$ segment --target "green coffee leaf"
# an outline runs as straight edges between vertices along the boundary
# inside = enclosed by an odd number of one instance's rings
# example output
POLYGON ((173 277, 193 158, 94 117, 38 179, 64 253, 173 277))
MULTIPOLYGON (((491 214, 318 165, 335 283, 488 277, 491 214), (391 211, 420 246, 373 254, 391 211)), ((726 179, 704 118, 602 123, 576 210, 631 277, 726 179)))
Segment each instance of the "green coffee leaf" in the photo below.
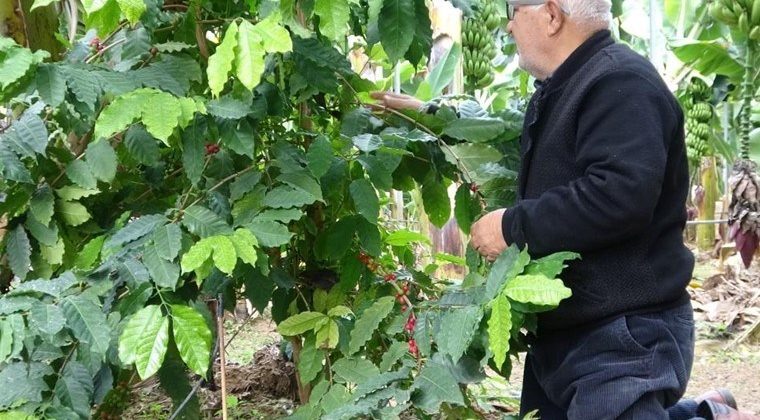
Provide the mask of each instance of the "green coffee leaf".
POLYGON ((235 230, 235 232, 230 239, 234 245, 237 256, 239 258, 244 262, 253 266, 257 260, 256 248, 258 245, 256 238, 250 230, 241 228, 235 230))
POLYGON ((192 371, 205 378, 209 366, 212 340, 212 334, 203 316, 193 308, 182 305, 171 305, 172 328, 176 344, 182 359, 192 371))
POLYGON ((222 219, 217 214, 206 208, 198 205, 193 205, 185 210, 182 220, 182 224, 191 232, 203 238, 214 235, 225 234, 231 234, 233 229, 222 219))
POLYGON ((421 186, 421 193, 425 212, 433 224, 441 229, 449 220, 451 211, 450 202, 446 186, 441 182, 429 179, 421 186))
POLYGON ((314 195, 305 191, 293 188, 289 186, 277 186, 266 194, 263 204, 269 207, 276 208, 283 208, 300 207, 314 203, 317 199, 314 195))
POLYGON ((82 160, 74 160, 67 165, 66 172, 69 179, 81 187, 87 189, 95 189, 97 186, 97 180, 88 165, 82 160))
POLYGON ((169 318, 163 315, 159 305, 149 305, 134 314, 126 324, 119 340, 119 356, 122 362, 126 364, 134 363, 140 378, 144 380, 157 372, 163 361, 168 345, 169 318))
POLYGON ((270 209, 262 212, 253 219, 254 222, 261 222, 261 223, 274 221, 278 222, 287 223, 299 220, 305 215, 304 211, 300 209, 270 209))
POLYGON ((74 336, 81 342, 87 344, 91 351, 104 357, 109 348, 111 330, 102 309, 90 300, 82 296, 70 296, 63 300, 62 309, 67 321, 67 325, 72 331, 74 336))
POLYGON ((563 270, 568 265, 564 264, 568 261, 581 258, 579 254, 571 252, 558 252, 536 260, 533 260, 525 269, 525 274, 540 274, 550 278, 556 278, 563 270))
POLYGON ((345 382, 357 384, 365 382, 374 376, 379 375, 379 369, 369 360, 357 357, 345 357, 335 362, 332 366, 332 370, 338 378, 345 382))
POLYGON ((89 144, 85 153, 86 162, 92 174, 99 180, 106 182, 110 182, 115 178, 118 161, 115 151, 108 142, 103 140, 89 144))
POLYGON ((219 235, 207 238, 213 251, 213 257, 214 265, 221 271, 231 276, 237 261, 237 256, 235 247, 228 236, 219 235))
POLYGON ((483 315, 482 310, 479 306, 469 306, 462 308, 458 308, 444 312, 441 316, 441 323, 442 327, 434 334, 435 340, 438 345, 439 351, 450 356, 453 362, 457 363, 469 346, 471 342, 483 315))
MULTIPOLYGON (((180 123, 180 119, 183 115, 183 109, 182 105, 178 99, 172 95, 164 92, 150 91, 155 93, 146 96, 147 102, 143 104, 142 117, 142 121, 149 133, 170 147, 168 140, 174 130, 180 123), (154 110, 161 110, 159 113, 154 110)), ((183 123, 187 122, 188 118, 185 116, 183 123)), ((192 111, 189 115, 192 116, 192 111)))
POLYGON ((323 201, 321 186, 305 171, 299 171, 297 172, 290 172, 282 174, 276 178, 280 181, 289 185, 297 190, 308 194, 315 199, 313 201, 323 201))
POLYGON ((171 223, 156 229, 152 237, 157 252, 160 257, 166 260, 171 261, 176 258, 181 248, 182 233, 179 225, 171 223))
POLYGON ((489 348, 494 355, 494 361, 497 368, 501 369, 506 359, 509 348, 509 342, 512 327, 511 306, 509 300, 505 294, 500 294, 491 302, 491 312, 488 323, 489 348))
POLYGON ((62 239, 59 239, 56 243, 50 246, 40 244, 40 253, 46 262, 51 265, 58 265, 62 264, 63 260, 63 256, 65 252, 65 245, 62 239))
POLYGON ((7 240, 5 249, 9 265, 14 274, 23 280, 30 270, 31 260, 31 245, 25 229, 22 225, 18 225, 17 227, 7 233, 7 240))
POLYGON ((415 15, 415 9, 413 0, 385 0, 379 15, 378 24, 380 35, 380 40, 390 62, 394 63, 400 60, 405 54, 411 45, 414 35, 416 22, 415 15))
POLYGON ((53 335, 59 332, 64 327, 65 321, 64 315, 60 308, 53 304, 44 304, 39 302, 32 307, 29 319, 31 325, 44 334, 53 335))
POLYGON ((76 267, 85 270, 92 268, 92 267, 98 259, 105 240, 105 235, 101 235, 89 241, 77 255, 73 265, 76 267))
POLYGON ((327 37, 334 41, 339 41, 344 39, 348 29, 348 23, 350 15, 349 4, 349 0, 316 0, 314 6, 314 13, 320 18, 319 23, 320 32, 327 37))
POLYGON ((124 227, 118 231, 105 242, 105 248, 113 248, 139 239, 147 235, 166 223, 166 219, 163 215, 157 214, 152 214, 150 215, 144 215, 136 219, 131 221, 124 227))
POLYGON ((506 130, 506 126, 502 120, 497 118, 482 117, 478 118, 460 118, 453 120, 444 128, 443 133, 444 134, 460 140, 464 140, 470 143, 481 143, 490 141, 496 138, 506 130))
POLYGON ((388 348, 388 350, 383 354, 381 362, 379 367, 381 371, 385 372, 390 370, 403 356, 407 354, 409 348, 408 343, 400 341, 394 341, 388 348))
POLYGON ((51 219, 54 213, 54 198, 51 190, 49 186, 45 185, 37 190, 32 197, 30 204, 30 210, 35 219, 44 225, 49 225, 51 219))
POLYGON ((84 189, 73 185, 69 185, 56 190, 57 195, 64 201, 70 201, 77 200, 82 198, 91 196, 96 194, 100 191, 96 189, 84 189))
POLYGON ((486 292, 485 296, 486 302, 490 301, 498 295, 505 284, 517 275, 521 273, 530 260, 529 256, 526 249, 521 252, 514 244, 499 255, 491 267, 486 282, 486 292))
POLYGON ((322 363, 323 363, 325 356, 324 351, 316 347, 313 339, 307 339, 304 344, 297 365, 299 375, 302 382, 308 383, 314 380, 323 367, 322 363))
POLYGON ((352 199, 357 210, 366 220, 373 224, 378 222, 380 209, 379 202, 375 189, 369 181, 364 178, 360 178, 352 182, 349 187, 352 199))
POLYGON ((482 165, 489 163, 497 163, 502 159, 502 155, 495 147, 485 144, 481 144, 466 143, 462 144, 452 145, 442 149, 448 161, 462 169, 472 173, 477 173, 480 169, 482 165))
POLYGON ((476 194, 471 194, 470 186, 466 184, 463 184, 459 186, 455 195, 455 205, 454 214, 458 225, 465 234, 469 234, 472 225, 474 221, 481 213, 481 206, 476 194))
POLYGON ((326 136, 321 135, 314 140, 309 147, 307 154, 308 167, 312 174, 318 179, 327 173, 334 159, 332 145, 326 136))
POLYGON ((349 354, 354 354, 369 340, 378 327, 381 321, 387 317, 393 309, 395 300, 393 296, 385 296, 374 302, 372 306, 367 309, 360 315, 351 331, 349 347, 349 354))
POLYGON ((415 396, 414 401, 415 405, 430 414, 437 412, 443 402, 446 402, 459 405, 464 405, 462 394, 456 381, 452 374, 443 366, 430 360, 423 368, 415 379, 413 387, 419 391, 415 396))
POLYGON ((205 239, 202 239, 193 245, 182 257, 181 264, 182 272, 186 273, 195 270, 200 267, 210 258, 213 251, 210 242, 205 239))
POLYGON ((380 373, 359 384, 356 389, 353 395, 354 399, 363 397, 386 386, 391 383, 409 378, 410 368, 405 367, 395 371, 380 373))
POLYGON ((278 14, 272 13, 265 19, 255 25, 255 29, 261 39, 263 48, 269 53, 282 53, 291 51, 293 47, 289 31, 279 24, 279 18, 278 14))
MULTIPOLYGON (((55 109, 62 102, 66 93, 66 81, 56 65, 49 64, 45 64, 38 67, 36 75, 37 89, 43 101, 55 109)), ((55 0, 41 0, 49 2, 55 0)), ((36 0, 35 5, 40 1, 36 0)))
POLYGON ((328 318, 325 314, 317 312, 312 312, 306 311, 292 316, 286 319, 278 325, 278 330, 282 335, 289 336, 299 335, 307 331, 312 330, 317 326, 319 322, 328 318))
POLYGON ((76 361, 69 361, 66 365, 55 385, 55 395, 60 400, 63 405, 72 409, 82 418, 87 418, 91 416, 90 407, 90 403, 94 390, 93 382, 89 372, 83 364, 76 361))
POLYGON ((516 277, 507 283, 504 292, 509 298, 518 302, 527 303, 545 306, 555 306, 559 305, 560 301, 570 297, 572 293, 570 289, 564 286, 561 280, 557 279, 551 279, 542 275, 534 275, 521 275, 516 277))
POLYGON ((328 310, 328 316, 332 318, 347 317, 345 316, 353 315, 353 312, 347 307, 342 305, 338 305, 338 306, 333 307, 328 310))
POLYGON ((165 260, 160 257, 156 248, 155 245, 149 245, 145 247, 143 255, 143 262, 155 284, 161 288, 168 288, 173 290, 176 288, 179 278, 180 270, 179 266, 171 262, 165 260))
POLYGON ((53 246, 58 242, 58 225, 54 222, 50 223, 50 226, 45 226, 32 217, 26 219, 25 226, 31 235, 42 245, 53 246))
POLYGON ((0 396, 0 408, 4 409, 16 405, 21 401, 32 402, 42 402, 42 393, 49 391, 49 387, 43 378, 54 373, 52 368, 46 364, 35 362, 30 363, 22 362, 14 362, 3 367, 0 371, 0 389, 4 389, 0 396))
POLYGON ((58 212, 62 217, 65 223, 71 226, 78 226, 89 220, 91 216, 85 207, 81 203, 74 201, 62 201, 58 200, 58 212))
POLYGON ((79 281, 72 272, 68 271, 63 273, 58 277, 50 280, 46 279, 42 279, 28 280, 19 284, 7 294, 12 295, 32 293, 40 293, 49 295, 58 298, 68 289, 77 283, 79 281))
POLYGON ((13 122, 6 132, 0 135, 0 138, 19 154, 23 157, 35 158, 35 154, 44 155, 48 142, 48 134, 46 126, 40 117, 28 110, 18 119, 13 122))
POLYGON ((5 319, 0 319, 0 363, 5 363, 12 350, 13 340, 12 327, 9 321, 5 319))
POLYGON ((394 246, 407 246, 412 243, 417 242, 421 242, 425 244, 430 244, 430 239, 426 236, 419 233, 407 230, 397 230, 388 235, 385 239, 384 242, 389 245, 394 246))
POLYGON ((283 245, 289 243, 293 233, 288 230, 288 227, 277 222, 262 222, 254 220, 254 221, 246 226, 256 237, 261 246, 266 247, 273 247, 283 245))
POLYGON ((116 0, 121 10, 129 22, 134 25, 138 22, 140 18, 147 8, 144 0, 116 0))
POLYGON ((327 393, 322 398, 319 404, 325 413, 329 413, 352 400, 352 395, 344 385, 336 383, 332 385, 327 393))
POLYGON ((234 61, 236 76, 244 86, 250 90, 254 89, 259 83, 262 75, 265 69, 265 57, 266 51, 262 48, 261 37, 252 24, 247 21, 243 20, 240 24, 237 34, 237 42, 234 49, 235 54, 234 61))
POLYGON ((214 97, 218 96, 224 88, 233 65, 233 61, 235 58, 235 48, 237 44, 237 39, 238 27, 237 23, 233 22, 227 29, 221 42, 217 48, 214 54, 209 57, 207 72, 208 76, 208 83, 214 97))
POLYGON ((326 348, 331 349, 335 348, 338 343, 339 337, 339 328, 337 323, 333 320, 329 320, 318 329, 316 333, 316 345, 322 348, 326 348))

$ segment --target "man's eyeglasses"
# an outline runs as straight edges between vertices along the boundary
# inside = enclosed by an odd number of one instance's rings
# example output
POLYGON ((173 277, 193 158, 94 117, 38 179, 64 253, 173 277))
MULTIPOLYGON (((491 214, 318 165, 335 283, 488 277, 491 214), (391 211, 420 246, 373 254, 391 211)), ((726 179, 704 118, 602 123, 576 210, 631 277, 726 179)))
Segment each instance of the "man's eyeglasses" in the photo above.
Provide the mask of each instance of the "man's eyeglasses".
MULTIPOLYGON (((510 21, 514 19, 516 8, 518 6, 533 6, 546 4, 547 0, 507 0, 507 17, 510 21)), ((563 8, 562 7, 562 12, 566 14, 570 14, 563 8)))

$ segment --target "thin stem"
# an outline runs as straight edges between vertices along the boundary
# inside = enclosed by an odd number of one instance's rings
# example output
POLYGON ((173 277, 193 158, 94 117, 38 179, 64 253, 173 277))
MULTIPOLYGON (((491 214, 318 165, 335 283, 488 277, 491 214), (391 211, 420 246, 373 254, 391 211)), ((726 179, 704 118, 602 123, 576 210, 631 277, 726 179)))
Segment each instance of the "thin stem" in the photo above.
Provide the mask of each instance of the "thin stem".
POLYGON ((200 2, 195 2, 194 13, 195 11, 195 33, 196 41, 198 45, 199 49, 199 53, 203 60, 207 61, 209 57, 209 53, 208 46, 206 40, 205 33, 202 26, 205 23, 201 21, 201 9, 200 2))
POLYGON ((59 380, 65 367, 76 348, 78 347, 79 341, 76 341, 72 346, 72 347, 66 356, 57 374, 59 380))
MULTIPOLYGON (((206 191, 208 193, 212 192, 217 189, 223 185, 227 182, 255 168, 255 165, 252 165, 238 172, 223 179, 206 191)), ((200 197, 194 201, 186 207, 182 206, 180 211, 177 217, 174 221, 176 222, 184 211, 184 210, 197 204, 204 198, 200 197)))
POLYGON ((118 45, 127 41, 127 38, 123 38, 117 40, 110 44, 99 50, 93 55, 86 59, 85 62, 89 64, 91 63, 97 58, 105 54, 105 52, 118 45))
POLYGON ((333 384, 333 377, 331 364, 329 352, 326 352, 326 358, 325 356, 327 370, 329 382, 332 387, 333 384))
POLYGON ((295 289, 296 291, 303 301, 306 307, 307 311, 311 311, 310 306, 307 300, 300 290, 300 288, 296 286, 295 289))

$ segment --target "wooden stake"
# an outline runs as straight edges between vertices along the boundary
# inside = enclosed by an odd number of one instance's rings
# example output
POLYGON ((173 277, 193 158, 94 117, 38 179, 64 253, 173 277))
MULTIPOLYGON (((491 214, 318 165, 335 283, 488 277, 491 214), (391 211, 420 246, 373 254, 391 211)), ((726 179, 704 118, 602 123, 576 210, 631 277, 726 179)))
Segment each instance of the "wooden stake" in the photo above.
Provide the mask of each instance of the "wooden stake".
POLYGON ((224 310, 222 309, 217 311, 217 330, 219 343, 219 347, 221 386, 222 414, 223 420, 227 420, 228 418, 227 410, 226 391, 226 361, 225 352, 224 329, 223 321, 224 315, 224 310))

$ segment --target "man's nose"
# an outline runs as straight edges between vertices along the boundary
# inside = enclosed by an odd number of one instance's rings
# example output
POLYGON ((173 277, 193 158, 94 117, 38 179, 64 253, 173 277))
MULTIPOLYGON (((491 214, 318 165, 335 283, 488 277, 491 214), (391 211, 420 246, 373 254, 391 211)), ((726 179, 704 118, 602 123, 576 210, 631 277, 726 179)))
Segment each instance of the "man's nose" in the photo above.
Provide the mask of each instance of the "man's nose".
POLYGON ((509 35, 513 34, 512 33, 512 29, 513 21, 511 20, 509 20, 507 24, 506 30, 509 35))

